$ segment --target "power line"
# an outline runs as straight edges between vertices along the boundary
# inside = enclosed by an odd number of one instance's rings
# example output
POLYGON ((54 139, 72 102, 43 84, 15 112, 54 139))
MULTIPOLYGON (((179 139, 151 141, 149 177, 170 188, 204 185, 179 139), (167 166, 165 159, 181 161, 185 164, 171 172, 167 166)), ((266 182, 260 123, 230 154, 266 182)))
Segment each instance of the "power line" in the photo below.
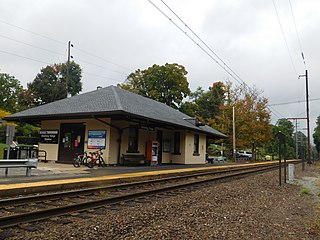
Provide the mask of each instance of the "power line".
POLYGON ((12 41, 22 44, 35 48, 45 51, 65 57, 65 54, 64 54, 50 50, 37 46, 31 44, 18 40, 2 35, 0 35, 0 37, 7 39, 11 41, 12 41))
POLYGON ((77 58, 73 58, 81 62, 83 62, 94 66, 108 70, 114 72, 125 75, 127 75, 127 73, 122 72, 108 68, 97 64, 92 63, 82 59, 77 58))
MULTIPOLYGON (((66 46, 66 43, 63 42, 52 38, 27 29, 21 27, 7 22, 0 19, 1 24, 2 23, 10 26, 24 31, 42 38, 55 42, 64 46, 66 46)), ((74 47, 78 50, 92 56, 102 60, 106 62, 114 65, 124 69, 132 71, 132 70, 127 67, 121 65, 108 60, 91 53, 85 50, 78 48, 74 47)), ((31 46, 31 44, 29 44, 23 43, 23 44, 31 46)), ((14 40, 12 41, 21 42, 18 40, 14 40)), ((5 38, 9 39, 11 38, 6 37, 5 38)), ((36 47, 40 49, 42 48, 38 47, 36 47)), ((49 50, 44 50, 46 51, 51 51, 49 50)), ((34 45, 33 47, 35 47, 34 45)), ((45 49, 41 49, 43 50, 45 49)))
POLYGON ((119 79, 110 78, 110 77, 103 76, 88 72, 83 71, 83 74, 94 76, 100 78, 113 80, 119 82, 119 79))
MULTIPOLYGON (((306 100, 300 100, 296 101, 286 102, 283 103, 269 104, 269 106, 275 106, 286 105, 300 103, 306 102, 306 100)), ((313 99, 308 100, 310 101, 319 101, 320 99, 320 98, 315 98, 313 99)))
POLYGON ((298 75, 296 68, 294 64, 293 60, 288 44, 284 31, 283 27, 282 26, 279 14, 274 0, 273 0, 273 4, 276 14, 280 28, 285 42, 288 53, 289 56, 292 64, 292 66, 295 72, 296 76, 298 75))
MULTIPOLYGON (((2 53, 3 53, 17 57, 26 59, 37 62, 42 63, 49 65, 50 65, 50 63, 43 61, 28 57, 24 56, 9 52, 1 50, 0 51, 2 53)), ((104 76, 98 75, 93 73, 85 72, 87 71, 82 71, 83 74, 94 76, 99 78, 108 79, 116 81, 120 82, 119 81, 119 79, 116 79, 104 76)))
POLYGON ((26 59, 37 62, 46 64, 50 65, 50 63, 39 60, 34 59, 29 57, 24 56, 9 52, 1 50, 0 51, 0 52, 10 55, 26 59))
POLYGON ((187 29, 191 31, 194 35, 195 36, 199 39, 202 44, 209 49, 210 52, 214 54, 214 56, 215 56, 222 62, 223 66, 228 68, 236 77, 246 85, 246 84, 243 79, 228 66, 216 53, 211 47, 207 44, 191 29, 176 13, 162 0, 160 1, 178 18, 184 25, 187 29))
POLYGON ((103 61, 114 65, 118 67, 122 68, 126 70, 132 71, 133 70, 125 66, 120 65, 111 61, 96 55, 89 52, 85 50, 81 49, 77 47, 73 47, 76 49, 86 54, 94 57, 99 59, 103 61))
POLYGON ((0 19, 0 22, 7 25, 17 28, 26 32, 30 33, 34 35, 36 35, 40 37, 45 38, 45 39, 53 41, 59 44, 65 45, 65 43, 61 41, 59 41, 50 37, 48 37, 46 36, 35 32, 24 28, 18 26, 4 21, 0 19))
POLYGON ((298 40, 301 54, 302 59, 305 67, 306 67, 306 64, 304 54, 302 49, 302 45, 300 39, 299 33, 298 32, 296 23, 294 14, 291 2, 291 0, 289 0, 290 7, 293 21, 294 23, 296 35, 298 40))
MULTIPOLYGON (((175 22, 155 4, 150 0, 148 0, 152 5, 170 21, 183 33, 194 43, 204 52, 216 63, 226 72, 235 80, 241 85, 243 85, 251 92, 253 92, 252 88, 248 86, 248 84, 237 74, 213 51, 211 47, 206 44, 186 23, 162 0, 160 1, 182 22, 182 24, 189 30, 209 51, 209 52, 195 40, 185 31, 175 22), (211 52, 214 56, 213 56, 209 53, 211 52)), ((272 113, 273 112, 270 107, 269 109, 272 113)), ((275 112, 273 114, 277 115, 275 112)))
MULTIPOLYGON (((239 83, 244 85, 250 90, 251 90, 249 86, 240 78, 239 80, 237 76, 234 72, 233 72, 231 68, 215 54, 210 47, 208 52, 203 46, 202 46, 193 38, 185 31, 175 22, 165 13, 155 4, 150 0, 148 0, 152 5, 170 21, 183 33, 194 43, 204 52, 217 64, 235 80, 239 83), (209 51, 214 53, 215 56, 221 61, 221 63, 214 57, 209 53, 209 51)), ((169 9, 169 10, 173 12, 188 29, 190 29, 172 10, 171 8, 170 8, 162 1, 169 9)), ((200 40, 202 42, 203 42, 200 38, 196 35, 200 40)), ((194 35, 194 31, 190 30, 193 33, 194 35)), ((208 45, 204 43, 205 47, 206 46, 208 45)))
POLYGON ((272 106, 269 105, 267 106, 270 111, 277 117, 280 119, 283 118, 285 118, 282 114, 272 107, 272 106), (272 110, 273 108, 273 112, 272 110))
MULTIPOLYGON (((31 44, 18 40, 2 35, 0 35, 0 37, 22 44, 23 44, 30 47, 38 49, 54 54, 65 57, 65 54, 64 54, 50 50, 37 46, 31 44)), ((77 58, 76 58, 77 60, 94 66, 108 70, 114 72, 122 74, 127 75, 127 73, 122 72, 109 68, 96 64, 92 63, 88 61, 77 58)))

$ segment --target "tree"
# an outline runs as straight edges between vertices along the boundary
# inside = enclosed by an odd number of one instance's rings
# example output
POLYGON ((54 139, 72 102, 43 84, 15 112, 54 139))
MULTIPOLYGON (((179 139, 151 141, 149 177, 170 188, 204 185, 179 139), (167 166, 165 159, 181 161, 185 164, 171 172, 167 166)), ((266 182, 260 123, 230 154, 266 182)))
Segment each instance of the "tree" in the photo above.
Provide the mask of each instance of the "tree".
POLYGON ((313 135, 314 143, 316 147, 318 154, 318 160, 320 157, 320 116, 318 116, 317 119, 316 123, 316 127, 315 127, 313 135))
MULTIPOLYGON (((278 120, 276 125, 272 127, 272 143, 271 147, 269 151, 274 155, 277 155, 278 153, 279 140, 278 139, 278 133, 281 132, 285 135, 286 143, 286 158, 294 158, 296 154, 295 153, 295 147, 294 130, 294 126, 291 121, 285 118, 283 118, 278 120)), ((284 154, 284 153, 285 152, 281 153, 284 154)))
POLYGON ((199 107, 199 111, 198 109, 197 115, 202 117, 205 122, 209 119, 215 118, 220 112, 220 109, 225 100, 225 93, 224 84, 221 82, 215 82, 211 88, 210 86, 208 91, 204 92, 201 93, 203 94, 199 94, 195 100, 195 102, 199 107))
POLYGON ((155 100, 166 104, 174 108, 178 108, 182 104, 182 100, 190 94, 189 84, 186 77, 187 72, 183 66, 175 63, 171 64, 165 63, 167 64, 159 66, 155 64, 147 69, 143 70, 139 69, 132 73, 127 77, 127 82, 123 84, 118 84, 118 87, 138 94, 155 100))
POLYGON ((68 70, 68 63, 50 65, 42 68, 40 72, 33 81, 27 85, 29 92, 25 90, 24 94, 29 97, 26 103, 28 105, 40 105, 55 101, 66 97, 69 92, 72 96, 78 94, 82 89, 81 77, 82 77, 81 73, 82 71, 79 65, 72 61, 69 65, 69 75, 67 74, 68 70), (32 102, 29 100, 32 99, 32 102))
POLYGON ((233 138, 232 140, 233 132, 233 106, 235 110, 236 142, 237 148, 242 150, 251 149, 254 143, 255 147, 263 148, 268 145, 271 137, 270 114, 269 110, 267 108, 268 100, 260 95, 262 94, 255 88, 249 89, 243 85, 233 87, 231 82, 227 82, 225 87, 223 88, 225 92, 225 101, 221 106, 216 116, 208 122, 209 125, 221 131, 229 136, 225 141, 225 145, 230 154, 232 153, 233 138))
POLYGON ((211 119, 215 118, 220 112, 221 105, 223 105, 225 98, 225 85, 221 82, 215 82, 209 89, 208 91, 204 91, 201 87, 198 87, 196 91, 191 93, 189 98, 190 100, 182 104, 179 109, 181 111, 188 115, 193 116, 199 118, 202 122, 207 123, 211 119))
POLYGON ((7 111, 12 112, 16 112, 17 110, 18 95, 22 90, 23 89, 20 83, 15 77, 5 73, 0 73, 0 84, 1 88, 0 93, 0 108, 7 111))
MULTIPOLYGON (((6 141, 6 121, 2 121, 4 122, 0 122, 0 143, 5 143, 6 141)), ((4 110, 0 108, 0 120, 6 116, 10 115, 11 113, 4 110)))

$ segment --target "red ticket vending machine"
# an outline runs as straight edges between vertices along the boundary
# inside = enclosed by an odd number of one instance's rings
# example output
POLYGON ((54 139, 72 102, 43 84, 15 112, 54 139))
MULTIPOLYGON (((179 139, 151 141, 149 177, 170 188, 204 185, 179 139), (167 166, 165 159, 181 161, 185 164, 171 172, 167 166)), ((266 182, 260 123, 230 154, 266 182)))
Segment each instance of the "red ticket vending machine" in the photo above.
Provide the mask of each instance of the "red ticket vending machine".
POLYGON ((146 145, 146 158, 149 162, 150 160, 150 165, 154 165, 158 164, 158 149, 159 143, 156 141, 148 141, 146 145))

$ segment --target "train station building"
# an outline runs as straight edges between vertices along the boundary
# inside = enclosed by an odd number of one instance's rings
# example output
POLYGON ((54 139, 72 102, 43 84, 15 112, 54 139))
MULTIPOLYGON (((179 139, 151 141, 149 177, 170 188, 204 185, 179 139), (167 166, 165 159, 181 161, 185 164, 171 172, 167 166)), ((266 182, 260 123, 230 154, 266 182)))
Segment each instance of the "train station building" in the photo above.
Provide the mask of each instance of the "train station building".
POLYGON ((101 148, 106 165, 123 165, 140 162, 143 157, 150 164, 170 163, 177 164, 204 164, 206 159, 206 138, 218 139, 225 138, 224 134, 179 111, 159 102, 127 91, 114 86, 111 86, 43 105, 7 116, 4 120, 13 121, 18 121, 41 125, 39 149, 47 152, 47 160, 63 163, 71 163, 76 154, 81 154, 85 151, 91 152, 101 148))

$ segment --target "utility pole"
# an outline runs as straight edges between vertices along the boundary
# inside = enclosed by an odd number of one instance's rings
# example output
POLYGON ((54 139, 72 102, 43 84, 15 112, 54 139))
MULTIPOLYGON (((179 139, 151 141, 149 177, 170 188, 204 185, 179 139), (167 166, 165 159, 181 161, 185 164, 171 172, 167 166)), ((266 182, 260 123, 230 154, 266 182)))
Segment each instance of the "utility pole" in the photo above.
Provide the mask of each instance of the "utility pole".
POLYGON ((308 154, 308 161, 306 162, 310 163, 311 162, 310 149, 311 148, 310 141, 310 122, 309 105, 309 99, 308 82, 308 70, 305 70, 305 75, 299 75, 299 79, 301 77, 305 77, 306 81, 306 104, 307 118, 306 116, 307 122, 307 136, 308 144, 307 142, 308 154))
POLYGON ((233 158, 235 162, 236 160, 236 144, 235 129, 235 108, 233 105, 233 158))
POLYGON ((298 160, 298 138, 297 125, 298 127, 297 118, 296 120, 296 132, 295 136, 296 148, 296 160, 298 160))
POLYGON ((71 55, 71 50, 70 50, 73 45, 70 40, 68 43, 68 53, 67 68, 66 87, 65 85, 66 89, 66 99, 68 96, 68 85, 70 81, 70 58, 74 58, 71 55))

